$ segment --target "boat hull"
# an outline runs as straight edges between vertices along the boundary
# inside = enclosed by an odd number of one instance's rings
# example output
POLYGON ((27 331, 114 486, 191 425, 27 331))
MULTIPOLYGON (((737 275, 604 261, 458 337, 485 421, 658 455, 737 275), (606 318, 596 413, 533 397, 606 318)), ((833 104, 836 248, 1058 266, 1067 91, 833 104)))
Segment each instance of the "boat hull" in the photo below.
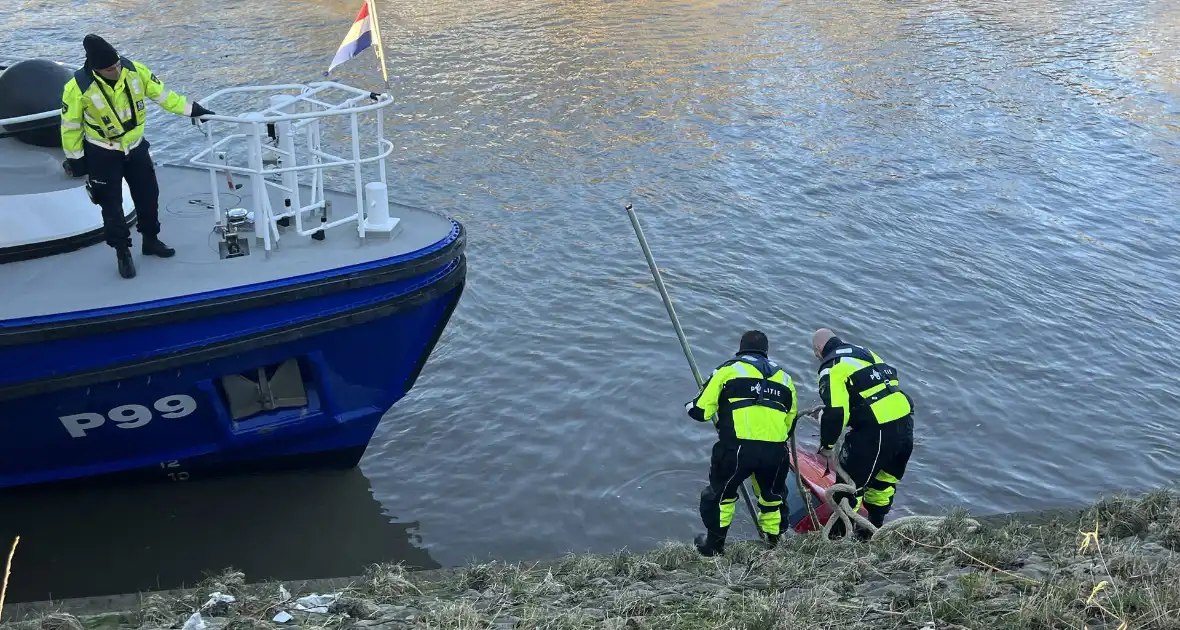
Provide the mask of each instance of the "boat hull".
MULTIPOLYGON (((801 446, 798 451, 799 461, 792 468, 788 482, 787 520, 791 529, 800 535, 821 529, 831 518, 832 512, 824 500, 828 489, 837 483, 836 473, 829 468, 818 454, 804 451, 801 446), (794 478, 796 471, 801 472, 808 495, 808 500, 811 504, 818 522, 818 527, 811 521, 807 508, 797 490, 797 483, 794 478)), ((867 512, 863 504, 859 508, 859 513, 867 518, 867 512)))
POLYGON ((456 257, 420 274, 370 282, 355 281, 328 291, 309 286, 295 299, 241 309, 202 309, 199 302, 169 316, 167 309, 148 319, 95 319, 23 328, 26 343, 14 343, 22 328, 7 329, 0 343, 0 488, 133 477, 177 481, 241 471, 313 466, 350 467, 357 464, 384 413, 411 389, 463 292, 467 267, 459 246, 456 257), (252 377, 259 368, 278 381, 277 369, 285 370, 287 390, 296 382, 303 400, 235 418, 224 376, 252 377))

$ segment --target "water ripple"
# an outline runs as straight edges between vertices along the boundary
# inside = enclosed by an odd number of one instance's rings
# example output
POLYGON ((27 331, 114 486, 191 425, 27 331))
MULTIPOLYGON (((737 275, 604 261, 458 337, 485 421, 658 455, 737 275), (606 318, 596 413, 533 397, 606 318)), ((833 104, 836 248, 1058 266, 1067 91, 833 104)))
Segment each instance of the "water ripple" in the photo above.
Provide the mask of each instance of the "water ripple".
MULTIPOLYGON (((1180 20, 1168 0, 1018 4, 986 0, 904 0, 897 2, 521 2, 379 2, 397 107, 396 192, 410 201, 455 212, 470 229, 470 282, 460 307, 413 392, 388 415, 362 465, 379 499, 419 526, 431 553, 445 565, 476 556, 514 558, 649 544, 664 536, 687 536, 696 528, 695 497, 705 477, 712 429, 687 420, 680 406, 697 391, 621 205, 634 202, 703 371, 728 357, 745 327, 762 327, 807 405, 816 401, 809 332, 824 324, 897 364, 918 405, 918 446, 897 498, 899 514, 963 503, 985 512, 1077 503, 1102 492, 1163 483, 1180 462, 1172 443, 1180 397, 1178 250, 1180 174, 1180 20)), ((201 9, 171 0, 73 2, 69 16, 29 1, 1 11, 0 47, 78 62, 79 35, 100 19, 110 39, 186 94, 234 83, 317 80, 357 8, 344 0, 286 2, 281 12, 249 2, 201 9)), ((153 113, 153 145, 159 157, 178 160, 195 137, 183 120, 153 113)), ((341 69, 343 79, 375 87, 381 83, 368 54, 341 69)), ((734 536, 753 535, 740 518, 734 536)))

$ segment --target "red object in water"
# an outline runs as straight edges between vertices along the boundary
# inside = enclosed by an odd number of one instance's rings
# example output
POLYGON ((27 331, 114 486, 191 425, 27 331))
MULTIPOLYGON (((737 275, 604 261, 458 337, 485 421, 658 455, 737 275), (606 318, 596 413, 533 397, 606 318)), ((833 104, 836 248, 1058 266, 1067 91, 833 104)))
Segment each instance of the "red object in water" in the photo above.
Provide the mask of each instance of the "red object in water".
MULTIPOLYGON (((817 454, 804 451, 800 449, 798 453, 799 463, 787 478, 786 488, 788 496, 787 505, 789 525, 796 533, 804 533, 817 530, 827 523, 832 512, 824 500, 826 489, 837 483, 835 470, 825 473, 826 461, 817 454), (819 523, 818 527, 813 525, 803 500, 799 495, 797 482, 794 477, 796 470, 802 474, 804 486, 807 490, 819 523)), ((864 516, 868 516, 862 504, 858 511, 864 516)))

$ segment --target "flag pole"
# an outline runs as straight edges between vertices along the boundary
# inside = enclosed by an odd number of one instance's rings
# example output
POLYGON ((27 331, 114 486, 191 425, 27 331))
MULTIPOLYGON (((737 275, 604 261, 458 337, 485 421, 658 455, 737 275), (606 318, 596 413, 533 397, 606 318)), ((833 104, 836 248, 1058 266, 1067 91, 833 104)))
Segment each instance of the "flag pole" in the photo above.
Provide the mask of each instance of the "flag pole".
MULTIPOLYGON (((365 0, 368 6, 370 18, 372 22, 375 52, 380 64, 387 96, 392 99, 392 91, 389 81, 380 30, 375 0, 365 0)), ((386 158, 382 157, 378 163, 381 182, 387 184, 386 173, 386 158)), ((376 112, 378 119, 378 130, 382 129, 384 118, 384 109, 380 109, 376 112)), ((379 154, 383 149, 382 138, 377 139, 377 149, 379 154)))
POLYGON ((385 60, 377 12, 374 0, 364 0, 368 5, 370 18, 373 24, 373 35, 376 55, 379 61, 387 93, 391 93, 385 60))

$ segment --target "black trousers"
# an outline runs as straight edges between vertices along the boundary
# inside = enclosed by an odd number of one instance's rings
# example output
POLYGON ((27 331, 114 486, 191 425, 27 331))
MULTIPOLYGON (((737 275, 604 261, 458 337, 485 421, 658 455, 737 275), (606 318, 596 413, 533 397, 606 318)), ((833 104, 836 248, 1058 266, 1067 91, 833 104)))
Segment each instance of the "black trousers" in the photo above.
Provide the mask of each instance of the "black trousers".
POLYGON ((749 477, 753 477, 753 487, 757 500, 759 529, 768 534, 780 535, 782 519, 781 510, 786 497, 785 481, 790 469, 789 448, 787 443, 739 440, 730 442, 716 442, 713 447, 709 475, 709 485, 701 492, 700 513, 702 520, 712 539, 723 541, 734 516, 740 486, 749 477))
POLYGON ((913 449, 913 417, 911 415, 868 430, 862 429, 850 430, 846 435, 840 455, 841 465, 857 486, 857 499, 862 497, 871 521, 879 526, 893 503, 896 485, 903 477, 913 449))
POLYGON ((159 189, 153 163, 150 156, 149 143, 145 138, 136 148, 126 154, 84 142, 85 159, 89 180, 96 202, 101 205, 105 240, 110 247, 131 246, 131 235, 123 213, 122 180, 127 181, 137 217, 137 229, 143 236, 156 236, 160 231, 158 212, 159 189))

